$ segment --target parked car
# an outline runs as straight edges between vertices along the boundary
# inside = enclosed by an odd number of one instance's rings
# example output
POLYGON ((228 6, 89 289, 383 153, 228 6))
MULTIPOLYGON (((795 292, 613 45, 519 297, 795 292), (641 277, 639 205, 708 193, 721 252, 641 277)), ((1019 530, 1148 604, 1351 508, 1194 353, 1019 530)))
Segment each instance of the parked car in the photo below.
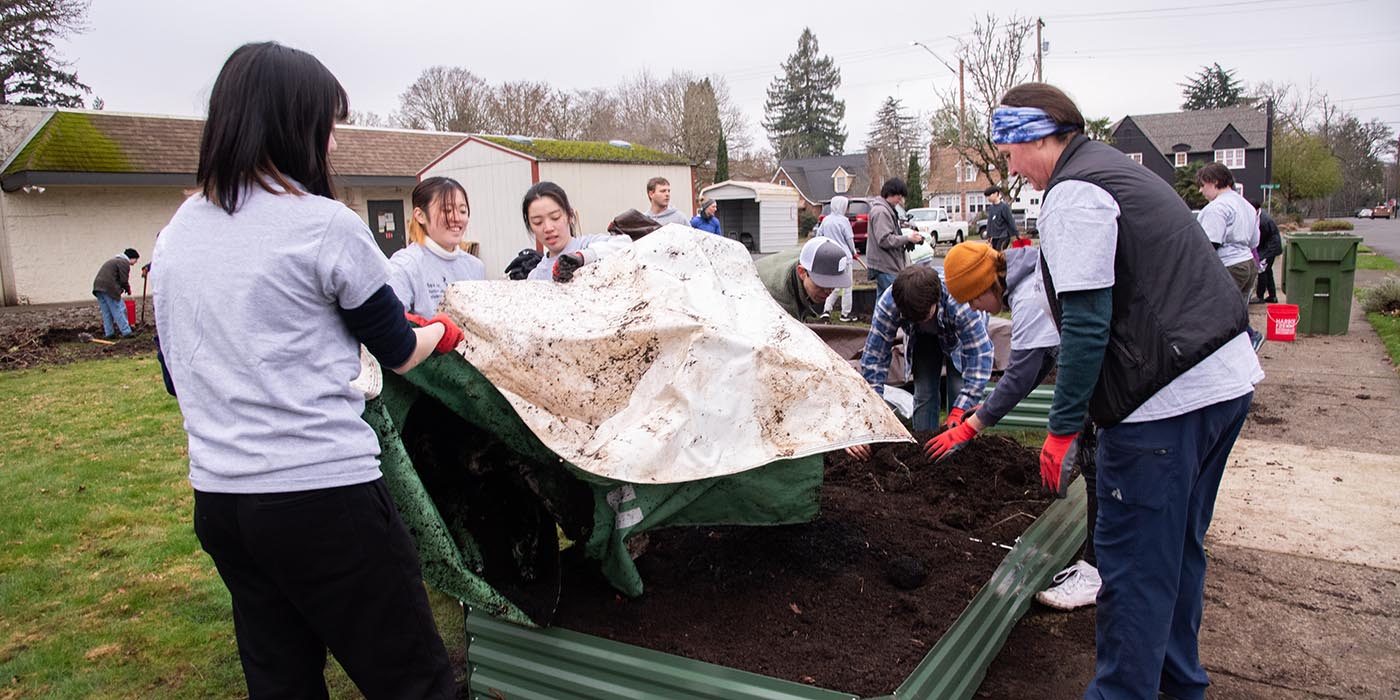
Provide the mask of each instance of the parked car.
POLYGON ((1370 218, 1374 219, 1379 218, 1390 219, 1394 218, 1394 207, 1386 203, 1382 203, 1372 208, 1370 218))
POLYGON ((938 207, 934 208, 918 208, 910 209, 906 215, 906 219, 911 227, 928 237, 935 243, 958 243, 963 241, 969 228, 967 221, 953 220, 945 208, 938 207))
POLYGON ((1355 213, 1356 218, 1372 218, 1373 210, 1370 208, 1363 208, 1355 213))
MULTIPOLYGON (((871 208, 871 198, 850 198, 847 208, 846 215, 851 225, 853 231, 855 244, 859 253, 864 254, 866 250, 866 242, 868 234, 868 221, 871 208)), ((825 218, 830 212, 830 203, 823 205, 822 212, 818 222, 825 218)))

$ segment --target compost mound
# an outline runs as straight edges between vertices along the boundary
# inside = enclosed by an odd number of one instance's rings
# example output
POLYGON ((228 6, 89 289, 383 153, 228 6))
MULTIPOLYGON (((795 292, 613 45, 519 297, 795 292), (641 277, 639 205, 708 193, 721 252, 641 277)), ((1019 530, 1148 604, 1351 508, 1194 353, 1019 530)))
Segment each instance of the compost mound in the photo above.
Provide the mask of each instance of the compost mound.
POLYGON ((808 524, 765 527, 684 527, 649 532, 646 550, 636 561, 647 591, 636 600, 620 596, 585 562, 566 563, 560 607, 554 621, 564 627, 660 651, 868 697, 887 694, 903 682, 985 583, 1017 537, 1050 502, 1040 490, 1037 453, 996 435, 980 438, 942 463, 930 464, 920 448, 934 433, 920 433, 916 444, 878 446, 869 462, 854 461, 841 452, 828 454, 819 517, 808 524))

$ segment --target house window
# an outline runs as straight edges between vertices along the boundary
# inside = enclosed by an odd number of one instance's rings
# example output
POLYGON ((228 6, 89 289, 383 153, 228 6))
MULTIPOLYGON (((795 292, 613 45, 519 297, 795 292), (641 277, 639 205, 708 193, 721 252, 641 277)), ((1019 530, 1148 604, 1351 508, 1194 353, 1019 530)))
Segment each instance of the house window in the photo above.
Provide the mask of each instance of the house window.
POLYGON ((834 175, 834 191, 837 193, 844 193, 848 191, 849 187, 848 177, 843 174, 834 175))
POLYGON ((1178 168, 1184 167, 1187 165, 1188 153, 1184 152, 1178 152, 1174 154, 1174 165, 1178 168))
POLYGON ((977 170, 975 165, 971 163, 959 162, 955 167, 955 182, 975 182, 977 178, 977 170))
POLYGON ((1214 155, 1215 161, 1220 163, 1231 169, 1245 169, 1245 149, 1241 148, 1234 149, 1219 149, 1215 150, 1214 155))
POLYGON ((1142 164, 1142 153, 1138 152, 1139 153, 1128 153, 1127 155, 1130 159, 1139 164, 1142 164))

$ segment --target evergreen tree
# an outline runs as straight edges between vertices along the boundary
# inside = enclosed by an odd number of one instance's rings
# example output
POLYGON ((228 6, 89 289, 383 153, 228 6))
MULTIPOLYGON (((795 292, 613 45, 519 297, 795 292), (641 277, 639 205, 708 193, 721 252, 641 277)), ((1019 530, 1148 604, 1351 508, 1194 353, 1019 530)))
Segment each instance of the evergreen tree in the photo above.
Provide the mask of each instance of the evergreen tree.
POLYGON ((682 155, 698 165, 698 175, 703 181, 713 177, 717 146, 722 128, 715 94, 710 80, 706 78, 688 83, 684 93, 681 120, 681 137, 682 155))
POLYGON ((729 179, 729 165, 727 140, 721 126, 716 153, 716 169, 715 182, 723 182, 729 179))
POLYGON ((888 97, 878 111, 864 144, 868 154, 878 154, 878 161, 887 165, 890 172, 881 174, 886 176, 896 174, 905 154, 919 149, 918 139, 919 133, 915 118, 904 114, 901 101, 893 97, 888 97))
POLYGON ((68 65, 58 57, 54 44, 56 40, 84 30, 83 22, 88 8, 88 0, 2 0, 0 4, 0 87, 0 104, 14 104, 40 106, 83 107, 83 94, 91 92, 90 88, 78 80, 76 73, 64 70, 68 65))
POLYGON ((1238 106, 1248 104, 1243 85, 1234 78, 1235 70, 1225 70, 1218 62, 1210 66, 1203 66, 1198 74, 1182 84, 1185 101, 1180 107, 1184 110, 1199 110, 1238 106))
POLYGON ((840 73, 830 57, 820 56, 817 39, 808 27, 803 29, 796 53, 790 55, 783 65, 783 74, 774 78, 767 91, 764 126, 777 157, 781 159, 842 154, 846 137, 842 124, 845 114, 845 103, 835 98, 835 92, 841 82, 840 73))
POLYGON ((1201 161, 1192 162, 1185 167, 1177 168, 1175 173, 1174 188, 1191 209, 1196 210, 1204 208, 1207 202, 1196 183, 1196 176, 1198 172, 1205 163, 1201 161))
POLYGON ((908 192, 906 200, 906 208, 914 208, 926 206, 922 190, 923 178, 922 168, 917 153, 911 152, 909 156, 909 161, 906 179, 906 185, 908 192))

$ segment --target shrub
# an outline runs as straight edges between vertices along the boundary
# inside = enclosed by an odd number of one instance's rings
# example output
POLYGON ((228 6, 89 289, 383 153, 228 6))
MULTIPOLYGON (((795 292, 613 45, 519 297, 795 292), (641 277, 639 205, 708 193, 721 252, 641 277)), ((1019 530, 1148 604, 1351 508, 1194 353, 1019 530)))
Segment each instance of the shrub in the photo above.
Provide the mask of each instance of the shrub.
POLYGON ((1395 316, 1400 314, 1400 277, 1390 276, 1377 285, 1369 288, 1363 289, 1361 295, 1362 308, 1367 313, 1378 313, 1395 316))
POLYGON ((1338 231, 1349 231, 1354 230, 1354 226, 1351 222, 1342 220, 1332 220, 1322 219, 1314 222, 1311 226, 1311 230, 1315 232, 1338 231))
POLYGON ((798 224, 800 237, 810 236, 818 223, 818 216, 803 208, 799 213, 799 220, 798 224))

